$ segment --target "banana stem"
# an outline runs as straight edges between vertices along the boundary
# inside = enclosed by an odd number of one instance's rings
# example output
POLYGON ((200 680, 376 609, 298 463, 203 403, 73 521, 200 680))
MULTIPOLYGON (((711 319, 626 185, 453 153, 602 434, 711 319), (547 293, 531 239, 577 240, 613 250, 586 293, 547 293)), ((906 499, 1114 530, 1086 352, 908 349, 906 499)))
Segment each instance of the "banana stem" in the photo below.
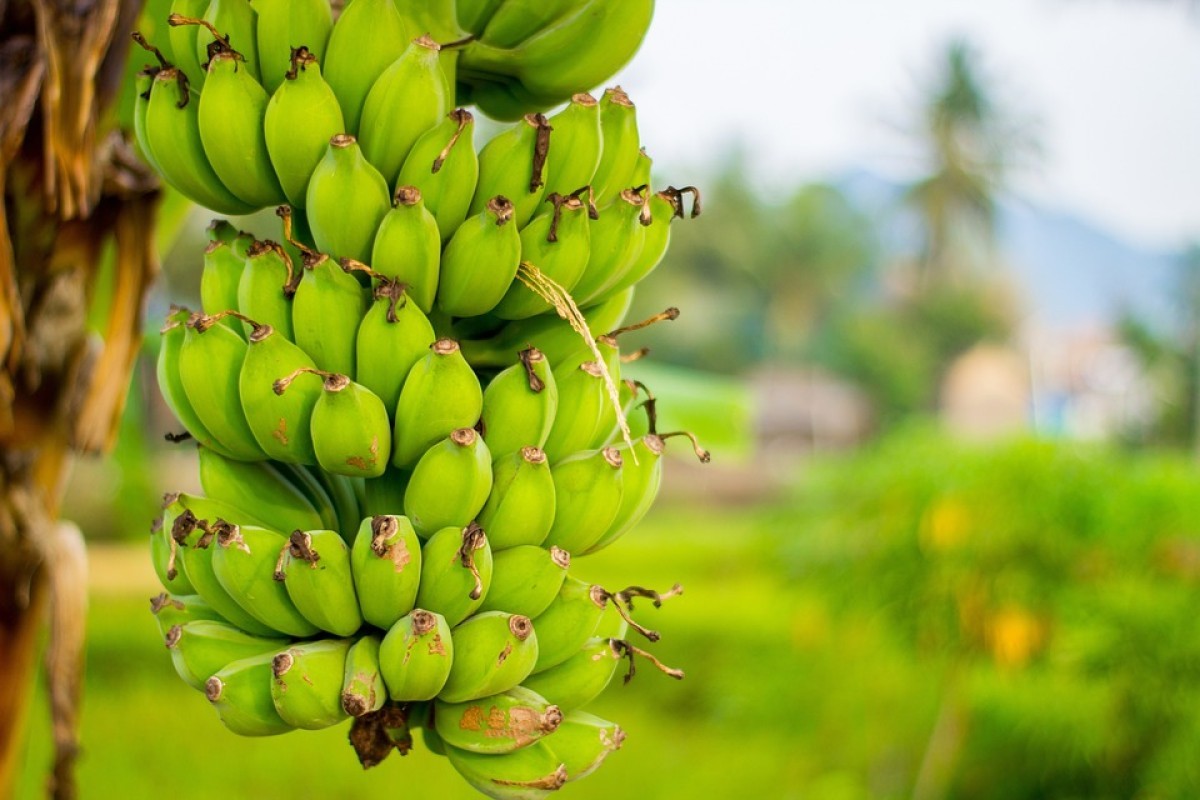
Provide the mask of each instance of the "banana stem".
POLYGON ((525 119, 529 123, 537 127, 529 190, 531 194, 544 185, 543 173, 550 146, 550 136, 552 129, 546 117, 540 113, 527 115, 525 119))
POLYGON ((642 359, 649 355, 651 349, 645 346, 636 351, 620 356, 621 363, 631 363, 642 359))
POLYGON ((636 323, 618 328, 606 334, 607 337, 615 339, 624 334, 646 328, 663 321, 673 321, 679 317, 680 312, 677 307, 670 307, 641 321, 636 323))
POLYGON ((328 382, 333 378, 346 378, 338 374, 327 372, 312 368, 302 367, 294 371, 288 375, 273 382, 273 390, 276 395, 282 395, 290 386, 293 381, 302 374, 313 374, 321 377, 325 380, 328 388, 328 382))
POLYGON ((469 595, 470 599, 477 600, 482 596, 483 589, 481 576, 473 557, 473 551, 483 548, 486 543, 484 531, 474 520, 463 531, 462 544, 457 553, 463 567, 468 569, 474 578, 475 584, 469 595))
POLYGON ((168 69, 174 66, 165 58, 160 49, 153 45, 138 31, 133 31, 132 37, 135 42, 144 49, 152 53, 158 61, 161 68, 168 69))
POLYGON ((617 600, 626 604, 630 611, 634 609, 632 599, 636 597, 650 598, 655 607, 659 608, 665 600, 683 594, 683 588, 680 583, 675 583, 669 591, 660 593, 648 588, 637 586, 631 586, 616 593, 617 600))
MULTIPOLYGON (((454 117, 457 123, 457 129, 446 145, 435 159, 432 166, 431 174, 435 174, 440 171, 445 161, 449 156, 451 151, 459 140, 466 126, 473 121, 473 115, 465 109, 460 108, 450 112, 450 116, 454 117)), ((444 45, 444 48, 452 45, 444 45)))
POLYGON ((311 52, 308 47, 302 45, 291 49, 290 57, 291 67, 284 75, 286 80, 293 80, 297 79, 299 72, 305 70, 309 65, 317 63, 317 59, 311 52))
POLYGON ((527 379, 530 390, 536 393, 541 393, 545 387, 544 383, 534 370, 533 364, 544 360, 544 355, 534 347, 530 347, 519 352, 519 358, 526 372, 527 379))
POLYGON ((625 640, 617 639, 608 639, 609 643, 616 654, 627 658, 629 662, 629 670, 624 679, 624 683, 628 683, 633 677, 636 671, 635 662, 635 655, 643 657, 650 661, 653 665, 665 674, 680 681, 684 678, 684 671, 668 667, 650 653, 634 646, 625 640))
POLYGON ((687 431, 677 431, 669 433, 658 434, 660 439, 666 440, 666 439, 677 436, 684 436, 688 437, 692 444, 695 452, 701 463, 709 463, 711 459, 711 454, 699 444, 698 439, 694 433, 687 431))
POLYGON ((193 438, 192 434, 186 430, 180 433, 176 433, 168 432, 164 435, 164 439, 169 442, 175 444, 183 442, 193 438))
POLYGON ((645 408, 648 419, 648 431, 650 434, 657 435, 657 410, 656 405, 657 401, 655 397, 648 387, 640 381, 632 381, 636 387, 646 394, 647 398, 639 407, 645 408))
POLYGON ((682 195, 686 193, 691 193, 693 197, 692 207, 690 215, 693 219, 701 214, 701 195, 700 191, 697 187, 689 185, 678 189, 669 185, 665 192, 670 194, 675 200, 676 214, 679 218, 683 218, 683 210, 682 195))
POLYGON ((596 221, 599 217, 599 213, 595 203, 595 192, 592 185, 588 184, 572 192, 570 196, 572 198, 579 199, 586 191, 587 197, 587 203, 589 218, 596 221))

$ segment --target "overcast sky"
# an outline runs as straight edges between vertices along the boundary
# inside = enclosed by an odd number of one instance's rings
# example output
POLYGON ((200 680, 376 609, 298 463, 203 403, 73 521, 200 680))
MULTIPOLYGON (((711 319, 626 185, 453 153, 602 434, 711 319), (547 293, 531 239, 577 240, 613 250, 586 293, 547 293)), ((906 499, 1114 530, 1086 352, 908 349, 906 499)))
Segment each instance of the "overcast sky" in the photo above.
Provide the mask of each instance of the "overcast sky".
POLYGON ((1016 194, 1042 205, 1076 213, 1140 244, 1169 250, 1200 236, 1200 21, 1185 3, 1141 0, 770 0, 657 0, 656 18, 639 55, 618 79, 638 104, 643 140, 652 156, 675 175, 683 165, 703 165, 739 140, 751 151, 759 179, 767 183, 825 176, 860 165, 900 179, 912 174, 915 162, 900 129, 950 38, 963 35, 979 48, 985 73, 1012 114, 1031 121, 1043 152, 1036 166, 1016 178, 1016 194))

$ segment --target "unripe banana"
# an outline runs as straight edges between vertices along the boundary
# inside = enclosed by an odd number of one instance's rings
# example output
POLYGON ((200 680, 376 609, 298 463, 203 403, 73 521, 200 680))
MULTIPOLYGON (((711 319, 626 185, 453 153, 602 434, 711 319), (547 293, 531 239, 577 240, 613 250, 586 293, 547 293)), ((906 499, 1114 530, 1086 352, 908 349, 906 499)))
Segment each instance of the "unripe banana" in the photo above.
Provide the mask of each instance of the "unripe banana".
MULTIPOLYGON (((231 243, 219 240, 209 242, 205 250, 200 289, 203 312, 211 316, 230 309, 238 309, 238 289, 245 265, 245 257, 254 238, 248 234, 241 234, 231 243)), ((227 317, 221 320, 221 324, 228 327, 240 336, 246 338, 242 323, 234 318, 227 317)))
POLYGON ((515 47, 541 31, 554 27, 565 18, 586 4, 587 0, 507 0, 498 5, 488 16, 486 23, 479 32, 478 39, 496 47, 505 48, 515 47))
POLYGON ((637 184, 632 181, 641 145, 637 122, 635 106, 619 85, 605 90, 600 103, 600 111, 603 147, 600 160, 592 181, 597 203, 606 206, 616 200, 621 191, 637 184))
POLYGON ((585 92, 573 95, 568 105, 548 120, 554 131, 553 145, 547 158, 547 192, 568 195, 580 189, 591 185, 600 161, 602 149, 602 139, 599 104, 593 96, 585 92))
POLYGON ((282 393, 299 377, 309 375, 323 378, 323 391, 313 410, 311 427, 313 446, 321 469, 340 475, 371 478, 381 476, 387 466, 391 443, 391 429, 386 410, 379 398, 364 387, 341 374, 303 368, 277 381, 275 391, 282 393))
POLYGON ((341 705, 344 711, 351 716, 358 717, 380 710, 388 698, 386 686, 383 679, 380 663, 380 637, 375 635, 367 635, 360 638, 350 647, 346 657, 341 698, 341 705))
POLYGON ((481 315, 491 310, 502 300, 515 278, 521 259, 521 241, 512 203, 505 196, 497 195, 489 200, 482 209, 467 220, 457 229, 446 246, 442 256, 437 294, 437 307, 448 315, 464 317, 481 315))
POLYGON ((513 213, 518 229, 531 220, 546 194, 546 180, 552 177, 546 169, 546 161, 551 145, 551 128, 545 116, 540 114, 529 114, 513 126, 495 136, 484 146, 479 155, 479 177, 469 214, 478 215, 484 210, 491 199, 499 195, 509 198, 513 204, 513 213))
POLYGON ((171 492, 163 495, 161 507, 162 527, 171 537, 177 520, 187 512, 191 512, 193 521, 202 520, 215 520, 221 518, 238 523, 266 527, 269 523, 257 517, 255 513, 205 496, 171 492))
POLYGON ((439 64, 440 45, 423 34, 411 42, 400 56, 379 77, 372 86, 364 102, 358 132, 364 155, 387 179, 393 179, 399 172, 406 158, 421 135, 436 126, 449 109, 450 101, 446 95, 446 86, 439 64))
POLYGON ((269 93, 274 93, 285 80, 290 66, 295 67, 290 58, 295 49, 304 48, 318 59, 323 59, 326 43, 333 25, 331 4, 325 0, 251 0, 257 16, 256 39, 263 85, 269 93))
POLYGON ((587 449, 601 428, 601 419, 606 407, 610 404, 602 372, 597 362, 591 359, 591 352, 584 349, 553 369, 559 393, 559 404, 554 423, 543 447, 552 465, 573 454, 587 449))
MULTIPOLYGON (((227 50, 215 54, 208 63, 208 75, 199 100, 198 121, 201 140, 210 163, 223 184, 241 200, 254 207, 274 206, 284 201, 285 196, 272 167, 263 130, 263 124, 269 96, 247 69, 240 52, 227 50)), ((231 0, 213 0, 223 3, 231 0)))
POLYGON ((309 47, 296 47, 291 53, 291 69, 284 74, 282 82, 268 101, 263 122, 263 133, 271 163, 289 203, 298 208, 304 208, 307 201, 307 188, 312 175, 324 156, 331 138, 346 130, 345 121, 336 95, 323 77, 317 57, 309 47))
MULTIPOLYGON (((197 87, 202 87, 207 72, 200 64, 207 60, 207 56, 201 57, 196 44, 201 31, 198 27, 190 25, 181 26, 169 26, 167 32, 173 61, 197 87)), ((197 18, 203 15, 209 4, 209 0, 172 0, 170 7, 170 14, 188 18, 197 18)))
POLYGON ((246 342, 229 328, 216 324, 220 317, 193 314, 188 320, 178 359, 179 380, 193 409, 203 425, 217 441, 222 450, 238 460, 254 461, 266 459, 266 455, 257 443, 244 415, 236 387, 246 351, 246 342))
POLYGON ((404 285, 396 281, 386 280, 377 283, 374 289, 375 302, 371 305, 359 326, 356 339, 356 380, 378 396, 389 411, 394 413, 400 398, 402 389, 410 372, 430 351, 436 338, 433 328, 428 318, 415 301, 411 302, 404 285))
POLYGON ((426 355, 410 369, 396 405, 395 430, 392 463, 398 467, 414 467, 431 448, 459 428, 469 428, 478 422, 482 409, 482 392, 478 379, 463 357, 456 342, 449 339, 439 339, 429 347, 426 355))
POLYGON ((201 485, 210 498, 241 508, 253 508, 256 515, 268 519, 273 529, 286 530, 297 528, 319 528, 322 523, 321 515, 304 494, 269 462, 241 462, 228 459, 204 448, 199 449, 199 473, 201 485))
MULTIPOLYGON (((549 194, 546 201, 553 203, 553 211, 537 215, 520 233, 521 245, 521 260, 532 264, 569 292, 585 272, 590 256, 590 229, 584 203, 578 197, 549 194)), ((501 319, 522 319, 552 311, 548 303, 518 279, 511 284, 502 300, 491 312, 501 319)))
POLYGON ((295 637, 308 637, 318 633, 318 628, 303 617, 292 602, 284 585, 274 579, 274 567, 281 549, 288 544, 287 538, 272 530, 251 526, 240 526, 218 520, 209 526, 216 533, 216 547, 211 556, 213 573, 227 593, 249 614, 266 626, 295 637))
POLYGON ((645 239, 645 231, 650 219, 644 193, 628 189, 621 192, 617 200, 602 210, 597 219, 591 222, 590 240, 591 246, 590 256, 584 273, 571 291, 581 305, 596 301, 603 290, 628 272, 640 253, 645 239))
MULTIPOLYGON (((387 182, 377 169, 365 158, 355 136, 339 133, 331 138, 325 153, 311 175, 306 192, 306 215, 318 250, 339 259, 348 258, 362 262, 370 260, 376 231, 391 206, 387 182)), ((365 0, 367 4, 381 0, 365 0)))
POLYGON ((171 522, 171 534, 178 546, 177 554, 183 565, 185 573, 199 595, 224 618, 240 629, 259 636, 276 636, 281 632, 261 622, 243 609, 239 603, 228 593, 217 578, 213 567, 212 556, 216 546, 214 540, 215 534, 209 527, 209 522, 217 522, 217 517, 200 520, 190 509, 186 509, 171 522))
POLYGON ((414 608, 421 576, 422 554, 419 540, 408 519, 402 516, 382 515, 363 519, 351 550, 351 565, 362 617, 367 623, 384 630, 390 629, 395 622, 414 608))
POLYGON ((556 509, 554 522, 544 542, 548 546, 558 546, 570 552, 583 552, 593 545, 608 531, 620 508, 623 490, 623 474, 624 460, 617 449, 610 447, 574 454, 556 463, 552 472, 556 498, 556 509))
POLYGON ((603 588, 568 576, 554 601, 533 621, 539 636, 539 656, 533 672, 538 673, 562 663, 575 654, 592 635, 599 625, 607 606, 609 595, 603 588))
MULTIPOLYGON (((292 281, 299 276, 294 275, 293 261, 284 248, 276 242, 268 240, 254 242, 247 253, 238 286, 236 307, 247 317, 271 328, 284 339, 294 341, 291 300, 295 289, 292 281)), ((244 329, 248 335, 252 325, 244 322, 244 329)))
POLYGON ((469 701, 453 702, 439 698, 434 704, 434 718, 437 733, 444 744, 476 753, 489 754, 508 753, 528 745, 556 731, 563 718, 562 712, 539 695, 522 687, 514 687, 509 690, 469 701))
POLYGON ((284 733, 293 729, 291 725, 282 720, 275 708, 272 698, 271 688, 274 654, 269 653, 235 661, 227 665, 207 680, 205 687, 205 694, 216 710, 222 722, 234 733, 245 736, 263 736, 284 733))
POLYGON ((554 422, 558 406, 558 389, 549 363, 538 349, 528 348, 519 352, 519 362, 503 370, 491 381, 483 392, 481 413, 483 437, 495 462, 526 447, 539 448, 546 442, 554 422))
POLYGON ((162 67, 148 66, 137 73, 136 77, 133 118, 133 130, 139 153, 143 160, 156 172, 160 174, 161 170, 152 156, 146 135, 146 120, 149 97, 155 76, 162 67))
POLYGON ((360 493, 363 487, 364 479, 360 477, 340 474, 317 467, 297 467, 297 471, 302 471, 319 486, 323 495, 328 498, 329 523, 324 528, 337 530, 348 546, 352 545, 360 523, 364 515, 361 509, 360 493))
POLYGON ((171 626, 165 636, 165 644, 171 655, 176 671, 184 682, 196 689, 203 691, 208 678, 219 671, 229 662, 257 655, 273 653, 287 644, 286 640, 277 638, 266 638, 248 633, 230 624, 214 620, 200 619, 171 626))
POLYGON ((363 621, 360 613, 351 571, 349 551, 339 533, 329 530, 294 531, 284 549, 280 552, 275 574, 275 580, 282 580, 292 601, 304 617, 319 628, 339 636, 350 636, 360 628, 363 621))
POLYGON ((537 659, 537 637, 530 619, 524 616, 498 611, 478 612, 453 629, 452 634, 456 644, 456 654, 449 678, 437 698, 448 703, 460 703, 505 692, 519 685, 531 672, 537 659))
POLYGON ((366 292, 356 279, 324 254, 304 253, 305 269, 292 301, 293 327, 296 344, 308 354, 319 369, 349 376, 355 374, 358 326, 367 309, 368 302, 366 292))
POLYGON ((446 754, 451 764, 472 787, 494 800, 540 800, 563 786, 568 778, 565 766, 547 746, 548 738, 511 752, 497 755, 476 753, 447 745, 446 754))
POLYGON ((481 35, 487 24, 499 8, 505 4, 505 0, 459 0, 456 4, 457 19, 460 26, 466 31, 476 36, 481 35))
POLYGON ((191 595, 197 591, 186 576, 178 550, 178 546, 170 534, 169 528, 163 525, 163 516, 159 515, 152 523, 150 528, 151 544, 151 557, 152 565, 163 587, 169 592, 179 595, 191 595))
POLYGON ((199 24, 205 24, 212 38, 199 31, 196 42, 196 54, 202 67, 210 61, 214 40, 242 54, 246 71, 257 82, 261 82, 257 46, 256 25, 256 14, 248 0, 211 0, 199 24))
POLYGON ((426 209, 435 217, 442 243, 447 241, 467 216, 479 176, 479 160, 473 143, 474 129, 474 117, 464 109, 458 109, 446 115, 438 125, 428 130, 414 143, 396 179, 396 186, 412 186, 421 192, 426 209))
POLYGON ((478 609, 490 585, 493 573, 493 558, 485 533, 476 524, 462 529, 449 527, 438 531, 426 542, 422 552, 422 574, 416 602, 418 607, 428 609, 441 616, 449 626, 456 626, 478 609))
POLYGON ((362 510, 366 516, 383 515, 403 515, 404 497, 410 475, 409 471, 389 466, 384 474, 377 478, 365 480, 365 499, 362 510))
POLYGON ((330 639, 295 644, 275 655, 272 664, 273 679, 270 684, 270 694, 279 717, 293 727, 311 730, 321 729, 338 723, 348 716, 341 703, 347 655, 351 642, 347 639, 330 639))
POLYGON ((151 611, 162 635, 166 637, 172 627, 185 625, 190 622, 202 620, 215 621, 228 624, 199 594, 175 595, 164 592, 150 599, 151 611))
POLYGON ((348 5, 335 23, 329 38, 325 58, 325 77, 338 98, 345 117, 346 131, 352 134, 357 133, 364 104, 370 89, 383 72, 402 54, 410 41, 424 32, 415 30, 411 22, 403 17, 392 0, 357 0, 357 4, 348 5))
POLYGON ((462 528, 475 519, 485 503, 492 486, 492 469, 490 455, 481 437, 471 428, 460 428, 425 452, 414 468, 405 493, 405 514, 412 522, 419 535, 426 537, 445 527, 462 528))
POLYGON ((217 212, 228 214, 247 214, 256 209, 237 197, 221 182, 205 154, 198 123, 198 97, 189 91, 187 79, 178 68, 163 68, 155 75, 145 113, 146 144, 165 181, 194 201, 217 212))
POLYGON ((592 637, 585 642, 584 646, 559 664, 530 676, 524 681, 523 685, 559 706, 565 714, 583 707, 601 694, 611 681, 624 657, 611 638, 592 637))
MULTIPOLYGON (((317 457, 312 443, 311 422, 313 411, 321 395, 321 388, 314 382, 306 381, 282 395, 273 390, 275 381, 302 368, 315 369, 316 365, 305 351, 281 335, 271 325, 260 325, 251 332, 246 356, 239 377, 239 391, 244 412, 251 431, 262 450, 272 459, 293 464, 317 464, 317 457)), ((278 523, 280 529, 319 527, 323 525, 278 523)))
POLYGON ((556 511, 556 497, 553 477, 544 452, 535 447, 526 447, 493 461, 493 485, 488 497, 478 516, 479 522, 489 534, 489 540, 496 551, 528 545, 540 545, 545 539, 553 523, 556 511))
POLYGON ((637 459, 626 457, 622 480, 623 487, 621 500, 616 514, 604 534, 593 543, 576 552, 583 554, 591 554, 606 547, 622 536, 642 519, 649 510, 657 496, 661 483, 663 467, 661 457, 665 447, 663 440, 655 434, 648 433, 635 441, 633 447, 637 459))
POLYGON ((579 710, 565 712, 564 718, 555 732, 554 738, 546 741, 551 750, 563 763, 568 775, 568 782, 573 782, 589 775, 597 769, 610 753, 620 748, 625 738, 625 733, 617 724, 579 710))
POLYGON ((548 549, 532 545, 522 545, 503 550, 496 550, 493 555, 493 580, 479 611, 504 611, 532 618, 541 614, 557 596, 566 577, 570 562, 570 555, 564 550, 553 546, 548 549))
POLYGON ((613 293, 622 291, 637 284, 652 272, 662 260, 668 248, 670 239, 670 223, 679 213, 678 199, 665 192, 659 192, 650 196, 649 201, 651 223, 645 229, 641 248, 637 256, 626 264, 625 268, 612 279, 596 295, 597 299, 602 299, 613 293))
POLYGON ((426 315, 432 310, 438 287, 441 252, 441 240, 436 219, 424 204, 421 192, 413 186, 402 185, 396 190, 394 208, 383 217, 373 245, 372 266, 373 272, 404 283, 406 298, 413 300, 426 315))
POLYGON ((454 658, 454 648, 449 625, 440 614, 420 609, 416 609, 400 619, 391 627, 380 646, 379 661, 385 685, 392 700, 405 702, 432 700, 440 691, 449 675, 454 658))

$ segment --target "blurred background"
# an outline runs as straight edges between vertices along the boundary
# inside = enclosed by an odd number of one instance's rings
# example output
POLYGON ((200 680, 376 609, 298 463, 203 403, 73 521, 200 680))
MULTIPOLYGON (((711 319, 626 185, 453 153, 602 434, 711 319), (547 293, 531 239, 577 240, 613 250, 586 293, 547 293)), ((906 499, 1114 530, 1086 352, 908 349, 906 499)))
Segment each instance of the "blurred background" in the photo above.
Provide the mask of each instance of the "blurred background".
MULTIPOLYGON (((632 319, 675 305, 682 317, 634 336, 652 355, 629 366, 658 396, 663 429, 693 429, 714 457, 704 466, 676 439, 662 498, 643 526, 607 552, 575 562, 580 576, 611 586, 684 584, 685 595, 640 616, 664 635, 654 652, 688 676, 678 684, 647 668, 603 695, 595 710, 627 729, 626 747, 567 795, 580 798, 1167 798, 1200 796, 1200 173, 1200 10, 1184 0, 1049 0, 786 3, 773 0, 662 0, 642 52, 619 79, 636 104, 656 183, 702 187, 704 216, 674 222, 670 255, 639 291, 632 319)), ((388 789, 414 797, 474 797, 445 762, 420 751, 363 774, 338 729, 255 741, 229 736, 203 700, 176 678, 146 606, 156 587, 144 539, 163 491, 197 488, 192 451, 162 440, 176 426, 154 388, 155 332, 169 301, 196 305, 205 214, 169 205, 163 277, 148 311, 146 348, 115 459, 78 466, 65 509, 92 541, 92 603, 80 781, 88 797, 373 797, 388 789)), ((22 797, 41 796, 46 719, 35 717, 22 797)), ((271 218, 238 221, 262 235, 276 235, 271 218)))

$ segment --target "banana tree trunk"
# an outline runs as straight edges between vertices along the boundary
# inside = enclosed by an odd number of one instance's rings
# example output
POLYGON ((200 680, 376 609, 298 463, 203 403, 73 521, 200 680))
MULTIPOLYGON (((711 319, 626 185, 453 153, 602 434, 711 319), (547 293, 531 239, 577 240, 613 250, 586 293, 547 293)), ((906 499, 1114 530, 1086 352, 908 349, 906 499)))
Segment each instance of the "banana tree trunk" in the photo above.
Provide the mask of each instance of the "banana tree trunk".
POLYGON ((141 334, 140 319, 144 295, 157 270, 153 236, 158 198, 157 184, 118 131, 110 130, 112 104, 121 86, 129 39, 142 0, 0 0, 0 287, 0 799, 14 793, 36 670, 43 650, 56 756, 48 787, 52 797, 72 797, 86 602, 86 561, 79 529, 57 521, 62 493, 75 455, 104 453, 113 444, 141 334), (109 304, 98 327, 88 330, 89 308, 101 282, 109 304))

